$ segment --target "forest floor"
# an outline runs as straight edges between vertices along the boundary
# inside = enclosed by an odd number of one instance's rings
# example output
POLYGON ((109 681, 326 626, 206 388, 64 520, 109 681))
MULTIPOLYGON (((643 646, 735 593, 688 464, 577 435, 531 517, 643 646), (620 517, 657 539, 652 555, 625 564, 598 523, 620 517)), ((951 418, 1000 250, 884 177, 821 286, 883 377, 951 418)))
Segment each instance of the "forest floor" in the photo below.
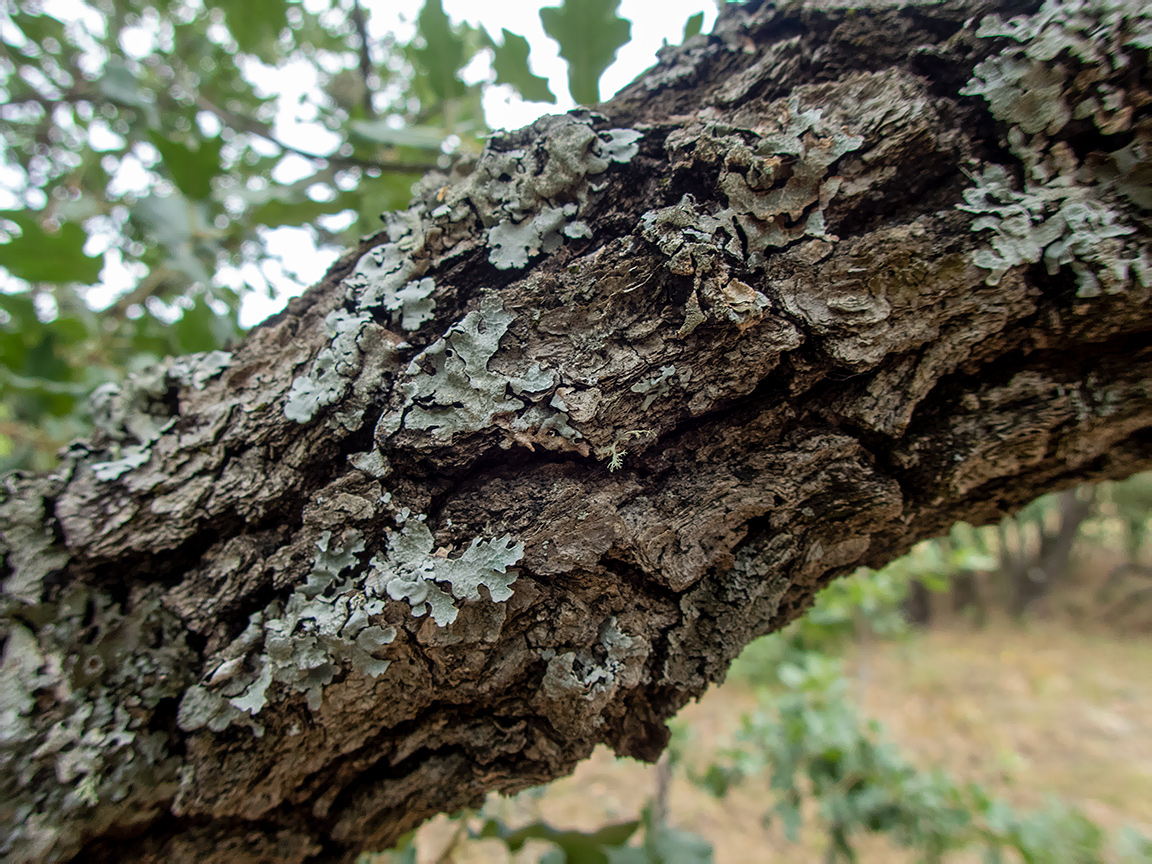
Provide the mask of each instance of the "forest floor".
MULTIPOLYGON (((902 641, 854 647, 845 657, 861 716, 878 720, 903 755, 921 769, 940 768, 959 781, 976 781, 1020 811, 1040 807, 1053 798, 1077 807, 1110 832, 1127 823, 1152 837, 1152 636, 1077 632, 1064 624, 1037 622, 1022 627, 999 622, 980 629, 958 623, 921 630, 902 641)), ((714 846, 716 864, 777 861, 798 864, 823 862, 826 843, 815 820, 807 820, 798 845, 789 844, 777 826, 762 827, 761 817, 770 807, 766 778, 754 781, 717 801, 677 771, 669 793, 669 824, 705 836, 714 846)), ((493 799, 487 807, 513 826, 543 819, 560 828, 587 830, 636 817, 655 789, 655 767, 615 756, 601 747, 569 777, 511 800, 493 799)), ((701 764, 731 740, 743 714, 758 707, 755 688, 734 677, 683 710, 676 720, 691 730, 685 758, 701 764)), ((425 825, 418 834, 418 864, 495 864, 536 862, 549 845, 529 845, 512 859, 498 841, 470 841, 448 851, 456 826, 441 816, 425 825)), ((862 864, 913 861, 878 837, 861 842, 862 864)))

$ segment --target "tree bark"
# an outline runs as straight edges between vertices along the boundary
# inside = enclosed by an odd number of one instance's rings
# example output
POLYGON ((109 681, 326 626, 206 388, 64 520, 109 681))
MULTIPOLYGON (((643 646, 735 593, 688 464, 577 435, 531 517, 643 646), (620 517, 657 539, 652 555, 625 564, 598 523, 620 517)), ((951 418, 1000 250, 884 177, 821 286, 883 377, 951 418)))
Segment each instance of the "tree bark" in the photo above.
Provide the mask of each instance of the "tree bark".
MULTIPOLYGON (((53 476, 9 476, 1 516, 5 551, 0 848, 13 860, 258 862, 351 861, 363 849, 384 848, 429 815, 478 803, 487 791, 513 792, 568 773, 602 741, 621 754, 654 760, 667 742, 666 719, 720 678, 744 644, 797 618, 823 585, 861 565, 880 566, 959 519, 984 524, 1048 490, 1128 474, 1152 465, 1152 317, 1141 281, 1091 298, 1066 267, 1010 266, 997 283, 972 257, 990 242, 959 204, 979 162, 1023 171, 981 97, 959 95, 977 63, 1001 48, 975 31, 990 2, 875 3, 855 10, 816 0, 807 4, 727 6, 713 35, 693 37, 608 104, 491 138, 480 159, 419 183, 412 208, 341 259, 323 280, 230 353, 177 359, 96 397, 97 435, 70 448, 53 476)), ((1081 161, 1134 140, 1076 119, 1061 141, 1081 161)), ((1133 50, 1133 86, 1148 87, 1147 51, 1133 50)), ((1139 230, 1115 243, 1148 238, 1133 204, 1112 202, 1139 230)))

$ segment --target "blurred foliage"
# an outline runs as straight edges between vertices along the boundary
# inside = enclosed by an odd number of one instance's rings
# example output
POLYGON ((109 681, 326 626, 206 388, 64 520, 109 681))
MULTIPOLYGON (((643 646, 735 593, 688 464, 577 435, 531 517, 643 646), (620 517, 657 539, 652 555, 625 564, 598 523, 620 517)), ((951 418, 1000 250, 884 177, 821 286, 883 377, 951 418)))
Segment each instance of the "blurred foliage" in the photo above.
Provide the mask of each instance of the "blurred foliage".
POLYGON ((1082 812, 1054 801, 1041 810, 1020 814, 976 784, 958 784, 941 771, 921 771, 901 755, 876 721, 863 722, 854 709, 838 659, 812 651, 800 664, 790 665, 777 686, 766 692, 764 708, 744 718, 735 746, 717 753, 703 770, 689 768, 692 780, 720 798, 738 784, 766 782, 771 809, 763 815, 765 822, 780 820, 787 840, 797 843, 805 816, 815 813, 821 830, 827 835, 827 862, 856 862, 859 835, 880 833, 924 862, 942 862, 946 853, 962 850, 979 851, 986 862, 1021 861, 1030 864, 1091 864, 1148 862, 1152 844, 1131 827, 1112 838, 1082 812))
MULTIPOLYGON (((713 864, 711 845, 700 836, 663 825, 656 813, 658 808, 649 804, 637 820, 605 825, 590 831, 563 830, 540 820, 513 828, 503 815, 488 806, 478 812, 462 811, 449 818, 455 827, 448 844, 435 859, 439 862, 453 862, 472 842, 495 839, 504 847, 509 857, 521 852, 527 844, 534 841, 549 847, 539 858, 539 864, 713 864)), ((417 831, 407 834, 396 847, 388 852, 362 855, 360 864, 414 864, 417 860, 417 831)))
MULTIPOLYGON (((993 553, 1003 533, 998 525, 979 530, 961 523, 945 538, 925 542, 881 571, 862 570, 823 589, 810 612, 784 630, 751 643, 733 665, 731 675, 760 688, 762 709, 745 716, 734 746, 711 755, 704 766, 688 763, 687 754, 693 751, 691 728, 676 727, 671 750, 674 762, 686 765, 690 779, 719 798, 741 783, 766 783, 770 807, 763 821, 779 820, 787 840, 797 843, 803 820, 813 814, 827 841, 826 862, 856 862, 858 837, 865 834, 883 834, 896 846, 913 851, 918 861, 937 862, 957 850, 979 851, 984 862, 1021 861, 1030 864, 1126 864, 1152 861, 1152 841, 1129 827, 1112 838, 1081 811, 1052 800, 1045 809, 1020 814, 976 784, 958 784, 940 771, 921 771, 900 754, 876 721, 862 721, 853 705, 840 653, 856 639, 902 638, 910 632, 902 610, 912 586, 918 583, 942 593, 958 578, 998 568, 1000 558, 993 553)), ((1147 549, 1150 476, 1140 475, 1121 483, 1101 484, 1092 499, 1097 503, 1089 519, 1076 523, 1089 537, 1122 528, 1133 558, 1147 549)), ((1059 522, 1060 495, 1039 498, 1013 520, 1042 534, 1044 523, 1059 522)))
MULTIPOLYGON (((269 228, 305 227, 321 247, 344 246, 379 227, 379 213, 407 205, 412 183, 427 170, 479 149, 487 131, 481 101, 485 87, 506 84, 528 101, 556 102, 547 80, 531 72, 528 40, 505 29, 495 37, 480 29, 450 22, 439 0, 426 0, 415 19, 415 37, 403 44, 392 33, 373 40, 371 5, 356 0, 28 0, 0 17, 0 189, 11 206, 0 215, 0 321, 0 469, 50 467, 59 446, 88 429, 84 396, 98 385, 154 363, 159 357, 226 347, 241 335, 238 315, 242 298, 285 279, 304 282, 276 253, 269 228), (490 73, 479 83, 465 83, 460 74, 480 54, 488 54, 490 73), (104 272, 119 287, 96 298, 92 290, 104 272), (309 127, 306 147, 293 118, 309 127)), ((630 37, 630 23, 617 14, 618 0, 564 0, 539 14, 569 65, 569 89, 582 103, 599 100, 599 78, 630 37)), ((694 15, 685 32, 700 29, 694 15)))

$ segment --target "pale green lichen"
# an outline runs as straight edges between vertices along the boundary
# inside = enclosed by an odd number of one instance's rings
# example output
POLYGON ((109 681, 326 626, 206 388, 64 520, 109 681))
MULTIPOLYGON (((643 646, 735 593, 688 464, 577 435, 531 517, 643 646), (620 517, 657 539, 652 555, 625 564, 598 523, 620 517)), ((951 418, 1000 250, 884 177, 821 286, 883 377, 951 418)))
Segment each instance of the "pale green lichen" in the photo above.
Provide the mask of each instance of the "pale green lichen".
POLYGON ((283 411, 287 418, 300 423, 308 422, 320 409, 341 399, 347 391, 354 376, 360 371, 363 360, 360 339, 365 329, 371 322, 371 315, 364 313, 353 316, 342 309, 336 309, 325 318, 325 329, 332 341, 317 356, 307 373, 295 379, 286 400, 283 411))
POLYGON ((424 209, 419 203, 408 210, 383 214, 388 242, 374 248, 360 258, 350 275, 343 280, 348 299, 360 314, 382 308, 393 313, 393 319, 402 325, 405 317, 412 326, 403 329, 415 329, 432 315, 435 305, 430 296, 433 286, 418 282, 416 289, 410 285, 423 274, 423 266, 413 254, 424 247, 425 237, 424 209))
POLYGON ((752 142, 745 142, 748 135, 737 129, 716 125, 711 134, 726 141, 723 171, 718 182, 748 242, 749 266, 762 266, 764 251, 773 248, 782 248, 806 236, 833 239, 826 231, 824 212, 842 184, 840 178, 828 174, 833 165, 845 155, 860 148, 865 139, 823 121, 823 109, 801 110, 799 95, 789 97, 786 107, 767 118, 752 142), (764 127, 773 124, 777 127, 765 134, 764 127))
MULTIPOLYGON (((640 394, 646 394, 640 410, 647 411, 658 398, 666 396, 669 390, 669 381, 676 373, 676 368, 673 364, 661 367, 659 374, 643 380, 632 385, 631 391, 640 394)), ((687 383, 691 373, 686 370, 680 374, 679 380, 682 385, 687 383)))
POLYGON ((359 531, 347 529, 339 543, 328 530, 319 535, 312 571, 283 603, 278 599, 250 617, 247 629, 223 652, 223 657, 205 672, 203 682, 186 689, 179 708, 178 723, 186 732, 204 728, 219 732, 233 723, 249 725, 258 736, 264 729, 254 720, 269 702, 300 692, 313 712, 322 709, 324 688, 347 669, 372 678, 385 674, 391 662, 376 655, 396 639, 396 630, 379 619, 389 599, 407 601, 416 616, 429 612, 440 627, 454 623, 459 612, 452 598, 465 602, 480 602, 482 585, 494 603, 509 599, 517 573, 508 569, 523 557, 523 543, 513 543, 511 537, 489 540, 476 539, 456 558, 433 554, 434 540, 422 517, 412 518, 405 509, 397 518, 403 528, 389 532, 387 550, 374 556, 365 568, 359 558, 365 547, 359 531))
POLYGON ((76 584, 65 590, 55 601, 26 608, 21 621, 6 617, 1 625, 5 641, 0 677, 0 793, 6 803, 0 822, 0 856, 12 861, 68 859, 78 851, 85 837, 126 809, 146 812, 175 794, 179 760, 168 752, 166 732, 150 730, 150 721, 161 702, 178 695, 188 682, 192 653, 184 643, 181 624, 162 607, 158 588, 136 594, 128 611, 95 590, 76 584))
POLYGON ((995 285, 1011 267, 1043 260, 1051 274, 1068 264, 1076 275, 1079 297, 1125 290, 1135 279, 1145 286, 1152 285, 1146 221, 1125 210, 1123 200, 1145 210, 1152 207, 1147 180, 1152 169, 1150 124, 1138 113, 1147 103, 1146 96, 1126 91, 1134 51, 1146 52, 1152 45, 1152 6, 1128 0, 1049 0, 1034 14, 1005 21, 989 15, 979 27, 978 36, 1011 40, 1000 52, 977 65, 962 94, 984 96, 994 117, 1008 124, 1008 148, 1023 164, 1023 182, 1017 184, 1001 166, 988 166, 973 175, 975 186, 965 192, 965 203, 957 206, 977 216, 971 230, 994 232, 991 248, 974 252, 973 263, 990 271, 987 281, 995 285), (1105 136, 1132 130, 1133 140, 1117 151, 1079 158, 1068 142, 1049 140, 1065 131, 1072 119, 1090 119, 1105 136))
MULTIPOLYGON (((521 375, 512 376, 489 370, 489 362, 499 349, 501 339, 515 318, 505 310, 497 296, 488 296, 482 302, 480 310, 471 312, 413 360, 406 371, 407 380, 398 387, 404 398, 404 405, 382 415, 377 426, 377 440, 387 439, 402 428, 429 432, 437 442, 449 442, 455 434, 479 431, 490 427, 497 416, 518 415, 527 407, 527 400, 536 394, 544 395, 556 385, 557 375, 534 364, 521 375)), ((568 437, 579 436, 567 423, 567 415, 544 405, 535 405, 518 418, 522 427, 529 415, 568 437)))
POLYGON ((1077 276, 1080 297, 1098 296, 1102 285, 1109 291, 1121 290, 1131 282, 1130 270, 1135 266, 1143 283, 1146 279, 1140 258, 1126 258, 1117 239, 1135 232, 1136 228, 1119 222, 1121 216, 1095 197, 1095 190, 1088 186, 1027 187, 1024 192, 1016 191, 1002 166, 993 165, 972 176, 977 186, 964 191, 965 203, 958 207, 977 216, 972 225, 972 231, 988 230, 995 233, 990 249, 978 250, 973 257, 974 264, 990 271, 987 283, 995 286, 1009 269, 1023 263, 1036 263, 1043 259, 1050 274, 1056 273, 1061 265, 1070 265, 1077 276))
POLYGON ((620 469, 623 465, 626 452, 626 443, 630 440, 648 437, 655 437, 655 430, 649 429, 636 429, 618 433, 611 444, 597 448, 596 453, 597 458, 606 461, 610 473, 620 469))
POLYGON ((396 293, 395 300, 390 304, 385 304, 385 308, 395 313, 400 327, 407 331, 417 330, 425 322, 432 319, 435 308, 435 302, 431 296, 435 289, 435 282, 430 276, 416 281, 410 281, 396 293))
POLYGON ((458 610, 451 597, 468 602, 481 600, 479 588, 484 585, 492 602, 504 602, 512 596, 512 584, 517 578, 517 572, 508 570, 522 559, 524 548, 523 543, 514 543, 509 535, 496 539, 484 540, 477 538, 456 558, 433 555, 434 540, 430 531, 422 521, 409 521, 400 532, 390 532, 388 555, 374 557, 371 563, 373 573, 367 583, 377 594, 408 602, 415 617, 430 613, 438 626, 446 626, 456 621, 458 610), (449 585, 447 592, 438 586, 437 582, 449 585))
POLYGON ((214 350, 180 357, 174 361, 169 373, 170 377, 197 390, 203 390, 208 381, 219 375, 232 363, 232 352, 214 350))
POLYGON ((488 236, 490 262, 499 269, 521 269, 536 255, 551 253, 560 247, 564 238, 591 238, 591 230, 587 224, 574 218, 582 211, 587 197, 588 179, 604 173, 612 163, 627 163, 638 154, 641 132, 627 129, 613 129, 598 133, 583 118, 568 116, 546 122, 543 153, 522 149, 499 152, 488 149, 482 157, 472 180, 472 195, 486 221, 491 219, 488 236))
MULTIPOLYGON (((243 715, 257 716, 270 698, 269 691, 274 682, 282 686, 281 693, 302 692, 311 710, 320 710, 324 687, 346 666, 373 678, 386 672, 389 662, 373 655, 395 638, 394 628, 370 624, 370 617, 384 612, 384 600, 364 591, 362 574, 337 581, 343 572, 357 567, 364 544, 359 532, 349 529, 338 546, 329 531, 321 532, 312 570, 304 584, 297 587, 282 606, 278 599, 250 618, 249 626, 229 650, 231 657, 211 672, 205 685, 190 687, 182 700, 178 721, 187 732, 206 726, 216 732, 235 722, 246 722, 243 715), (260 645, 264 650, 248 663, 242 658, 260 645)), ((257 725, 247 721, 258 735, 263 731, 257 725)))
POLYGON ((112 480, 148 461, 151 446, 174 422, 168 399, 169 389, 176 384, 199 390, 231 364, 232 356, 229 352, 212 351, 175 358, 168 358, 148 369, 131 374, 122 382, 105 384, 95 389, 89 399, 89 408, 94 424, 109 442, 109 448, 118 458, 91 465, 99 480, 112 480))
POLYGON ((94 390, 89 399, 89 408, 94 424, 106 440, 106 448, 114 458, 92 463, 91 468, 99 481, 112 481, 147 463, 151 456, 151 445, 176 422, 168 400, 170 387, 183 386, 201 390, 231 364, 232 356, 229 352, 211 351, 175 358, 167 358, 149 369, 129 375, 123 382, 105 384, 94 390))
MULTIPOLYGON (((488 239, 491 249, 490 260, 499 269, 522 268, 527 266, 529 259, 541 253, 550 254, 558 249, 563 241, 562 232, 567 235, 571 226, 566 226, 566 220, 577 212, 577 204, 570 203, 560 207, 543 206, 534 216, 518 223, 510 220, 502 222, 490 229, 488 239)), ((571 223, 584 227, 579 236, 591 236, 585 223, 571 223)))
POLYGON ((0 558, 8 572, 0 593, 0 609, 7 609, 13 604, 30 606, 40 603, 46 577, 64 567, 69 557, 45 522, 45 499, 59 490, 61 479, 54 477, 44 480, 7 474, 0 483, 0 558))
POLYGON ((436 304, 432 296, 435 290, 435 281, 430 277, 416 278, 419 266, 410 253, 410 245, 421 234, 410 219, 391 221, 389 235, 397 237, 398 241, 380 245, 364 255, 344 282, 350 300, 354 301, 362 314, 375 309, 382 309, 389 313, 393 324, 406 331, 414 331, 433 318, 436 304))
MULTIPOLYGON (((646 641, 637 636, 629 636, 620 629, 616 617, 612 616, 602 623, 599 632, 599 646, 604 659, 600 659, 590 650, 559 652, 547 648, 542 659, 548 660, 540 691, 548 698, 565 702, 574 695, 596 704, 605 704, 619 688, 633 686, 638 682, 639 672, 650 650, 646 641)), ((597 717, 592 721, 598 725, 603 722, 603 718, 597 717)))

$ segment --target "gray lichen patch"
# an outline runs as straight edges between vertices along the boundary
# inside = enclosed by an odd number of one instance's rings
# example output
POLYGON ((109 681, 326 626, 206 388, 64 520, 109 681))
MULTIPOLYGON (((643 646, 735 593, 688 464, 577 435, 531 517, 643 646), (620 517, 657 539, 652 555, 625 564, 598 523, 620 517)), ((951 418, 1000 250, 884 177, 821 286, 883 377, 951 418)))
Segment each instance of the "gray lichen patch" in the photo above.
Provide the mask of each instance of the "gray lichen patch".
POLYGON ((232 354, 224 351, 212 351, 175 358, 166 358, 148 370, 135 373, 122 382, 104 384, 94 390, 89 399, 89 407, 95 427, 102 433, 107 449, 116 457, 92 463, 91 468, 99 481, 112 481, 147 463, 151 456, 151 445, 175 423, 167 399, 170 388, 180 386, 201 390, 232 363, 232 354))
POLYGON ((182 729, 220 731, 233 724, 249 725, 258 736, 264 729, 255 719, 269 702, 302 693, 311 711, 320 712, 326 687, 350 672, 376 679, 387 671, 391 661, 378 656, 398 635, 383 616, 388 600, 406 600, 415 616, 429 614, 440 627, 451 625, 459 615, 455 601, 478 603, 482 586, 493 603, 509 600, 517 573, 509 569, 522 558, 524 546, 507 536, 497 539, 476 539, 457 557, 433 553, 434 538, 421 517, 413 518, 405 510, 398 518, 404 527, 388 533, 387 549, 375 555, 366 567, 360 561, 366 545, 358 530, 346 529, 338 541, 329 530, 319 534, 312 571, 284 602, 275 600, 249 618, 249 627, 206 667, 202 682, 187 689, 181 701, 178 720, 182 729))
POLYGON ((829 170, 843 156, 861 147, 864 139, 823 122, 821 109, 800 110, 799 95, 793 95, 779 112, 775 132, 760 128, 761 137, 751 146, 736 138, 726 157, 719 185, 748 240, 751 267, 758 265, 757 255, 771 248, 781 248, 805 236, 826 237, 824 212, 839 189, 841 179, 829 175, 829 170))
POLYGON ((419 236, 411 227, 411 220, 394 220, 390 224, 391 234, 398 236, 399 240, 378 246, 364 255, 344 282, 347 295, 361 313, 380 308, 391 314, 393 323, 406 331, 414 331, 433 317, 436 303, 432 296, 436 286, 432 277, 417 278, 427 267, 426 262, 413 256, 411 247, 419 236))
MULTIPOLYGON (((194 358, 185 358, 178 363, 169 358, 149 369, 132 375, 119 384, 110 383, 98 387, 89 398, 89 406, 95 427, 104 435, 108 448, 117 458, 93 463, 91 467, 100 481, 113 480, 149 461, 151 444, 174 423, 166 398, 170 386, 181 381, 206 381, 211 375, 202 378, 194 370, 200 366, 194 358)), ((210 360, 202 371, 206 373, 216 365, 210 360)))
POLYGON ((671 161, 687 170, 697 162, 719 166, 718 187, 728 206, 701 206, 688 194, 676 204, 643 214, 637 232, 668 257, 667 270, 677 276, 693 276, 693 289, 685 303, 684 320, 676 335, 685 339, 709 318, 744 329, 763 319, 770 305, 766 296, 733 275, 733 268, 754 272, 765 268, 769 251, 784 249, 808 237, 834 242, 837 238, 827 232, 825 212, 844 182, 831 171, 847 155, 861 148, 865 139, 825 120, 823 108, 801 109, 798 93, 774 103, 755 130, 712 122, 699 123, 670 133, 665 144, 671 161))
POLYGON ((973 231, 993 231, 991 248, 978 250, 973 256, 974 264, 989 271, 987 283, 994 286, 1014 266, 1043 260, 1050 274, 1056 273, 1062 265, 1070 265, 1077 276, 1080 297, 1098 296, 1102 287, 1109 292, 1124 290, 1130 283, 1133 272, 1144 287, 1152 287, 1152 272, 1145 244, 1126 251, 1123 239, 1138 229, 1124 221, 1122 214, 1109 207, 1094 187, 1058 183, 1042 187, 1029 183, 1023 191, 1017 190, 1001 165, 991 165, 973 176, 977 186, 964 191, 965 203, 958 207, 977 216, 971 225, 973 231))
POLYGON ((196 390, 203 390, 207 382, 219 375, 231 365, 233 354, 229 352, 217 350, 180 357, 174 362, 169 373, 170 377, 196 390))
POLYGON ((501 603, 512 597, 512 584, 517 578, 516 570, 508 570, 523 558, 524 543, 514 543, 511 536, 486 540, 477 538, 456 558, 433 554, 434 538, 423 521, 408 521, 401 531, 389 533, 388 554, 374 557, 371 563, 372 572, 366 584, 377 594, 408 602, 415 617, 429 614, 441 628, 451 624, 457 619, 458 610, 452 598, 468 602, 481 601, 479 587, 484 586, 492 602, 501 603), (435 583, 447 583, 447 591, 435 583))
POLYGON ((577 204, 570 203, 560 207, 543 206, 535 215, 521 222, 503 221, 489 230, 488 241, 492 249, 490 260, 498 269, 522 268, 527 266, 529 259, 541 253, 550 254, 562 246, 563 236, 582 237, 590 236, 590 231, 585 223, 575 222, 566 225, 566 220, 577 213, 577 204))
POLYGON ((85 836, 126 807, 146 816, 175 793, 179 763, 168 751, 167 734, 150 730, 150 722, 160 702, 178 695, 188 681, 192 657, 177 621, 161 607, 158 590, 137 591, 127 612, 103 594, 75 584, 52 603, 37 605, 24 624, 8 618, 3 625, 5 645, 0 671, 0 744, 5 768, 0 774, 0 794, 6 802, 0 822, 0 852, 6 860, 64 860, 76 853, 85 836))
POLYGON ((366 312, 353 316, 341 308, 329 313, 325 320, 325 329, 332 342, 317 355, 308 372, 295 378, 284 405, 284 414, 288 419, 301 423, 310 421, 320 409, 340 401, 340 410, 334 419, 347 428, 353 428, 359 423, 364 408, 374 392, 379 390, 385 375, 395 368, 395 349, 393 343, 384 337, 383 331, 366 312), (350 398, 346 398, 351 387, 353 391, 350 398), (366 365, 366 358, 371 358, 372 362, 366 365))
POLYGON ((284 414, 289 419, 302 423, 309 421, 319 409, 341 399, 348 388, 350 380, 360 369, 360 352, 357 342, 361 329, 371 322, 371 317, 365 313, 352 317, 344 310, 336 309, 325 318, 325 330, 333 342, 319 353, 308 372, 295 379, 284 406, 284 414))
POLYGON ((1144 3, 1126 2, 1048 0, 1035 14, 1004 21, 993 15, 982 20, 977 36, 1009 39, 1000 52, 977 65, 962 94, 984 96, 994 117, 1007 124, 1009 149, 1023 164, 1023 182, 1018 184, 1002 166, 989 165, 973 175, 974 183, 959 208, 975 215, 971 230, 992 232, 991 248, 976 250, 973 263, 989 271, 988 284, 995 285, 1012 267, 1043 261, 1051 275, 1067 264, 1075 273, 1081 298, 1126 290, 1135 280, 1145 287, 1152 286, 1152 263, 1146 219, 1128 208, 1152 209, 1145 182, 1152 165, 1152 133, 1149 126, 1149 95, 1129 74, 1133 51, 1147 51, 1152 45, 1152 10, 1144 3), (1073 119, 1090 119, 1105 136, 1131 131, 1135 138, 1118 151, 1080 155, 1071 141, 1051 140, 1065 133, 1073 119))
POLYGON ((548 700, 569 703, 575 698, 587 703, 579 713, 588 715, 591 723, 601 725, 604 721, 599 711, 616 695, 618 690, 631 688, 639 684, 650 648, 647 641, 639 636, 630 636, 621 629, 616 617, 612 615, 599 628, 598 643, 594 650, 567 651, 560 654, 550 648, 543 653, 547 666, 541 684, 541 695, 548 700))
POLYGON ((46 577, 64 567, 69 557, 57 541, 49 525, 45 524, 46 501, 58 493, 63 486, 63 477, 30 478, 12 474, 2 478, 0 488, 0 558, 8 572, 0 592, 0 610, 6 611, 15 605, 33 606, 41 602, 46 577))
POLYGON ((639 232, 643 237, 653 243, 670 259, 667 266, 670 272, 679 275, 692 275, 699 269, 710 265, 721 251, 737 261, 743 258, 740 236, 733 222, 734 211, 726 209, 713 214, 702 212, 691 195, 685 194, 678 204, 645 213, 640 219, 639 232))
MULTIPOLYGON (((647 411, 656 400, 667 395, 669 391, 669 381, 677 372, 675 365, 668 365, 661 368, 659 374, 636 383, 630 388, 633 393, 644 394, 645 397, 641 406, 641 410, 647 411)), ((682 385, 686 385, 691 375, 690 370, 685 370, 680 373, 679 380, 682 385)))
POLYGON ((206 682, 188 689, 180 704, 179 725, 188 732, 205 727, 218 732, 235 722, 249 724, 258 735, 263 728, 248 718, 257 716, 270 699, 301 692, 312 711, 320 710, 324 687, 349 668, 363 675, 378 677, 386 671, 390 662, 374 655, 395 639, 395 629, 370 620, 384 611, 385 599, 365 591, 363 572, 340 578, 346 571, 357 569, 364 544, 359 532, 349 528, 338 545, 327 530, 317 539, 313 568, 303 585, 298 586, 284 603, 276 599, 250 618, 249 626, 225 651, 226 657, 206 672, 206 682))
POLYGON ((456 195, 467 196, 488 227, 489 261, 499 269, 522 269, 533 256, 558 250, 564 238, 586 238, 592 236, 588 224, 575 218, 585 209, 589 189, 588 178, 603 174, 612 163, 627 163, 639 153, 640 131, 614 128, 597 134, 589 120, 571 115, 540 121, 547 131, 541 149, 485 150, 466 189, 462 188, 456 195))
MULTIPOLYGON (((515 319, 494 295, 483 300, 480 310, 469 313, 440 339, 413 359, 399 388, 405 400, 401 406, 383 414, 377 424, 376 437, 381 444, 402 429, 429 432, 437 443, 451 442, 453 435, 480 431, 496 425, 497 418, 507 418, 522 413, 533 396, 541 402, 556 383, 556 375, 535 363, 518 376, 491 371, 489 362, 499 350, 501 339, 515 319)), ((560 433, 566 440, 574 440, 579 434, 567 424, 567 415, 542 403, 521 416, 517 431, 528 432, 524 425, 529 414, 560 433)), ((517 421, 509 420, 505 427, 517 421)))

